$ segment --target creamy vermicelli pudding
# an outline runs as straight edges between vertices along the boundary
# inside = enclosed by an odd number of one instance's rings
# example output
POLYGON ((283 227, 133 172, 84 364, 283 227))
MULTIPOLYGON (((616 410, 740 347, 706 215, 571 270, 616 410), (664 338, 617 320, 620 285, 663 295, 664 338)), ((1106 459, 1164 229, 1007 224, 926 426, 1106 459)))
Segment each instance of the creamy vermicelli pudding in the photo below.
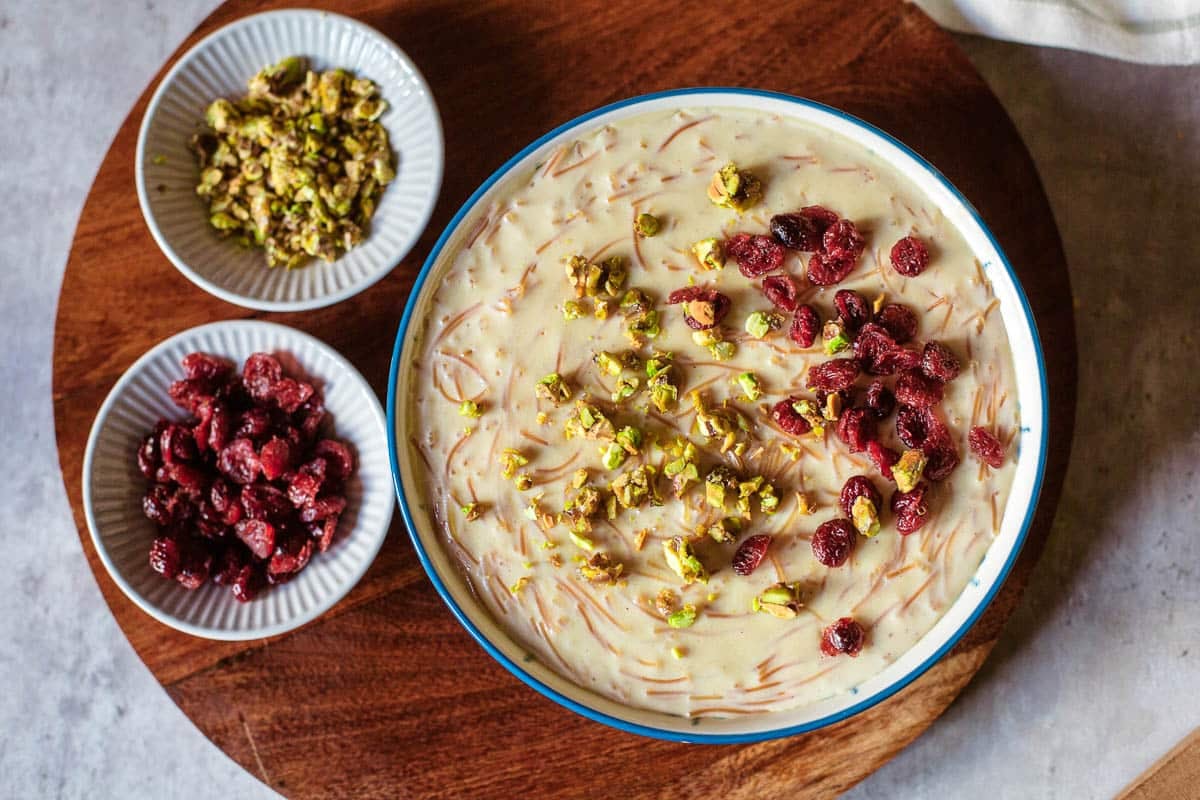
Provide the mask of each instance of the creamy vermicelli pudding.
POLYGON ((480 600, 503 628, 546 666, 574 682, 622 703, 675 714, 724 716, 795 708, 850 689, 884 669, 927 633, 968 583, 998 531, 1015 466, 1011 446, 1018 429, 1014 368, 996 297, 962 236, 905 176, 863 148, 813 125, 758 111, 698 108, 646 114, 598 128, 559 148, 528 174, 509 176, 507 192, 477 214, 432 277, 430 311, 414 329, 409 349, 416 390, 402 400, 401 431, 442 540, 480 600))

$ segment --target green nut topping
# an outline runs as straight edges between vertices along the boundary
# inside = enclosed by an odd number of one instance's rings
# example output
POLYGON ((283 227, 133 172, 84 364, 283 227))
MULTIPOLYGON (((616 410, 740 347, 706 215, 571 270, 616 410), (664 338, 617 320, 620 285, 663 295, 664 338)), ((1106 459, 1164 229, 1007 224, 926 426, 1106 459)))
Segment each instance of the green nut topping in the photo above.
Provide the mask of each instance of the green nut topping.
POLYGON ((620 375, 622 368, 621 362, 613 355, 605 351, 594 354, 593 359, 597 366, 602 372, 614 377, 620 375))
POLYGON ((756 311, 747 316, 744 327, 747 333, 757 339, 763 339, 770 331, 780 329, 785 321, 782 315, 772 312, 756 311))
POLYGON ((585 314, 585 310, 581 303, 576 300, 566 300, 563 305, 563 317, 565 321, 570 321, 581 318, 585 314))
POLYGON ((905 450, 898 460, 892 467, 892 473, 899 491, 907 493, 912 491, 920 480, 928 460, 920 450, 905 450))
MULTIPOLYGON (((678 387, 672 383, 671 366, 667 365, 657 369, 650 378, 647 384, 651 402, 659 412, 665 412, 674 407, 678 399, 678 387)), ((651 368, 648 361, 647 370, 651 368)))
POLYGON ((709 472, 705 479, 705 498, 708 505, 714 509, 724 510, 727 502, 727 493, 737 491, 738 487, 737 477, 729 467, 722 465, 718 465, 709 472))
POLYGON ((602 457, 602 464, 606 470, 614 470, 620 467, 625 461, 627 457, 626 451, 617 443, 613 441, 605 450, 602 457))
POLYGON ((479 519, 482 514, 482 510, 480 504, 476 502, 470 502, 460 508, 460 510, 467 522, 479 519))
POLYGON ((618 403, 634 395, 639 387, 640 383, 639 379, 635 376, 623 376, 617 381, 612 394, 612 402, 618 403))
POLYGON ((701 267, 706 270, 721 270, 725 263, 724 249, 720 240, 710 237, 696 242, 691 249, 701 267))
POLYGON ((527 473, 521 473, 516 476, 514 483, 516 487, 519 491, 526 491, 532 488, 534 484, 532 476, 527 473))
POLYGON ((597 297, 605 294, 613 298, 618 297, 627 277, 627 268, 623 259, 617 255, 600 262, 593 262, 581 255, 574 255, 569 258, 565 266, 565 272, 577 298, 588 297, 597 297))
POLYGON ((745 372, 738 375, 737 382, 744 394, 746 400, 753 402, 758 400, 762 395, 761 385, 756 375, 752 372, 745 372))
POLYGON ((815 438, 820 438, 824 436, 824 432, 825 418, 820 407, 813 401, 805 399, 792 404, 795 411, 811 425, 811 435, 815 438))
POLYGON ((573 392, 559 373, 551 373, 538 380, 535 391, 537 397, 548 400, 557 406, 569 401, 573 392))
POLYGON ((790 583, 780 582, 769 587, 752 601, 752 609, 757 612, 763 612, 779 618, 787 619, 796 617, 803 606, 800 599, 800 583, 790 583))
POLYGON ((624 565, 620 562, 614 561, 604 551, 596 551, 579 567, 579 575, 593 584, 613 584, 617 583, 624 570, 624 565))
POLYGON ((706 533, 719 543, 731 543, 735 541, 742 528, 742 524, 741 520, 735 517, 726 517, 704 529, 706 533))
POLYGON ((460 416, 472 418, 477 418, 481 416, 482 412, 480 408, 476 402, 469 400, 465 400, 460 404, 458 412, 460 416))
POLYGON ((867 496, 859 495, 852 504, 851 519, 858 532, 867 537, 873 537, 880 531, 879 515, 874 503, 867 496))
POLYGON ((268 266, 300 267, 316 256, 330 262, 363 241, 383 188, 395 178, 395 164, 386 129, 376 121, 387 107, 372 80, 355 79, 340 69, 317 75, 302 58, 291 57, 261 71, 248 82, 249 95, 234 101, 218 98, 205 111, 206 130, 193 136, 191 144, 200 170, 196 193, 207 203, 210 225, 244 245, 264 247, 268 266))
POLYGON ((661 230, 661 224, 659 219, 653 215, 648 213, 641 213, 636 217, 634 225, 636 233, 640 236, 645 237, 653 237, 661 230))
POLYGON ((824 351, 828 355, 833 355, 850 347, 851 342, 844 324, 835 318, 825 323, 822 329, 822 335, 824 351))
POLYGON ((513 478, 516 474, 519 468, 528 464, 528 459, 518 450, 511 448, 507 448, 501 452, 500 461, 502 468, 502 477, 507 480, 513 478))
POLYGON ((697 450, 694 444, 678 438, 670 447, 667 452, 675 457, 664 465, 664 474, 672 480, 672 486, 674 494, 678 498, 682 497, 692 483, 699 483, 699 471, 696 463, 697 455, 697 450))
POLYGON ((615 437, 615 428, 612 422, 594 406, 584 400, 576 400, 576 413, 566 421, 565 432, 567 438, 573 438, 576 434, 592 440, 605 441, 612 441, 615 437))
POLYGON ((762 198, 762 190, 760 181, 750 173, 739 170, 731 161, 715 173, 708 189, 708 197, 715 205, 743 212, 756 204, 762 198))
POLYGON ((691 627, 695 622, 697 617, 697 612, 694 605, 688 604, 678 610, 667 615, 666 619, 670 627, 679 629, 691 627))
POLYGON ((636 455, 640 453, 643 440, 643 435, 640 430, 631 426, 626 426, 617 432, 615 439, 615 443, 620 446, 628 453, 632 455, 636 455))
POLYGON ((663 553, 667 564, 683 581, 685 585, 696 583, 706 584, 708 580, 708 572, 696 555, 690 541, 680 536, 676 536, 663 542, 663 553))
POLYGON ((662 505, 656 491, 655 484, 657 473, 654 467, 647 465, 641 465, 623 473, 610 484, 610 491, 623 508, 637 508, 649 500, 652 505, 662 505))

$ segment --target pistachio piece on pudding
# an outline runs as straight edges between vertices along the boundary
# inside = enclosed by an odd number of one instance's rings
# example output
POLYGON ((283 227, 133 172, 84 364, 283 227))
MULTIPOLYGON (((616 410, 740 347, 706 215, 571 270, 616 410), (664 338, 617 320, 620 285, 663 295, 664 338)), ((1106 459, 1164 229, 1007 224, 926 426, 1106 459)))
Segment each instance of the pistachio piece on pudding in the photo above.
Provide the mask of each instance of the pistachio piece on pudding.
POLYGON ((656 469, 648 465, 640 465, 623 473, 611 483, 610 488, 613 495, 623 508, 635 508, 640 506, 648 500, 654 505, 661 505, 660 501, 655 490, 656 469))
POLYGON ((476 402, 469 400, 464 400, 459 407, 458 415, 470 418, 477 418, 481 416, 482 412, 479 406, 476 402))
POLYGON ((878 510, 873 501, 863 494, 854 500, 851 511, 851 519, 857 531, 867 537, 873 537, 879 532, 880 526, 878 510))
POLYGON ((500 461, 502 469, 501 475, 505 480, 512 479, 516 474, 519 468, 528 464, 528 458, 523 455, 519 450, 512 448, 506 448, 501 452, 500 461))
POLYGON ((793 583, 779 582, 769 587, 752 600, 752 609, 757 612, 763 612, 782 619, 795 618, 803 606, 800 599, 800 583, 793 583))
POLYGON ((709 526, 703 531, 718 543, 731 543, 735 541, 742 528, 741 520, 735 517, 725 517, 709 526))
POLYGON ((769 332, 782 328, 785 321, 784 317, 780 314, 772 312, 755 311, 748 315, 744 324, 745 331, 754 338, 760 340, 766 337, 769 332))
POLYGON ((573 392, 559 373, 551 373, 538 380, 535 391, 537 397, 548 400, 557 406, 569 401, 573 392))
POLYGON ((661 230, 661 222, 657 217, 651 214, 643 212, 638 215, 635 220, 634 227, 636 232, 639 236, 647 238, 655 236, 661 230))
POLYGON ((710 287, 694 286, 686 286, 671 292, 667 300, 668 305, 683 304, 685 323, 694 330, 709 330, 720 322, 728 312, 731 306, 731 300, 724 294, 710 287))
POLYGON ((578 571, 583 578, 594 584, 614 584, 619 580, 624 568, 623 564, 610 558, 608 554, 602 551, 596 551, 586 561, 581 564, 578 571))
POLYGON ((692 246, 691 250, 703 270, 721 270, 725 263, 724 247, 721 241, 713 236, 698 241, 692 246))
POLYGON ((469 522, 479 519, 482 515, 482 506, 477 502, 470 502, 460 507, 460 510, 463 515, 465 520, 469 522))
POLYGON ((676 536, 663 542, 663 553, 667 564, 683 581, 685 585, 696 583, 706 584, 708 580, 708 572, 696 555, 690 541, 680 536, 676 536))
POLYGON ((919 450, 910 449, 904 451, 897 462, 891 466, 892 474, 899 491, 907 493, 912 491, 921 479, 927 462, 926 456, 919 450))
POLYGON ((694 624, 697 618, 697 612, 695 606, 691 604, 687 604, 678 610, 670 614, 666 618, 669 626, 673 628, 687 628, 694 624))
POLYGON ((762 391, 760 382, 756 375, 752 372, 743 372, 737 376, 736 381, 743 392, 746 400, 752 402, 757 401, 762 395, 762 391))
POLYGON ((852 345, 844 323, 839 319, 831 319, 825 323, 822 329, 823 348, 826 354, 831 356, 845 350, 852 345))
POLYGON ((739 170, 735 163, 731 162, 716 171, 708 188, 708 196, 711 202, 718 206, 742 212, 754 206, 762 197, 761 182, 751 173, 739 170))

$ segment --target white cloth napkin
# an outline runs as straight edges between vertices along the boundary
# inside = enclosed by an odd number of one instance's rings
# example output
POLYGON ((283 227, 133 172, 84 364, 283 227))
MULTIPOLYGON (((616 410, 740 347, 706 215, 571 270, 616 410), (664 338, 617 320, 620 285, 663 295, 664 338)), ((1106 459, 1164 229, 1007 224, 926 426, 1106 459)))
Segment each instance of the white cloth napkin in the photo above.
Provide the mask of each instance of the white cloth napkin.
POLYGON ((942 26, 953 30, 1013 41, 1081 50, 1130 61, 1157 64, 1187 64, 1200 62, 1200 0, 913 0, 942 26))

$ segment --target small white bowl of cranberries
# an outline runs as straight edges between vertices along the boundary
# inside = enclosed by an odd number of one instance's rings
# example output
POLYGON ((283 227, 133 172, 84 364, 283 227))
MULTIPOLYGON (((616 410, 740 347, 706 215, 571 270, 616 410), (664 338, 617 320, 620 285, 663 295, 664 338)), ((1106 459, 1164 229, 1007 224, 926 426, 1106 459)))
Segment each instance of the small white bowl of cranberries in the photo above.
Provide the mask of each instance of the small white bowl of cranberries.
POLYGON ((315 619, 347 594, 370 566, 386 535, 394 507, 386 447, 385 418, 373 390, 350 363, 318 339, 282 325, 246 320, 208 324, 177 334, 148 351, 117 381, 94 421, 84 460, 83 491, 85 513, 95 547, 112 578, 132 601, 163 624, 205 638, 236 640, 278 635, 315 619))

